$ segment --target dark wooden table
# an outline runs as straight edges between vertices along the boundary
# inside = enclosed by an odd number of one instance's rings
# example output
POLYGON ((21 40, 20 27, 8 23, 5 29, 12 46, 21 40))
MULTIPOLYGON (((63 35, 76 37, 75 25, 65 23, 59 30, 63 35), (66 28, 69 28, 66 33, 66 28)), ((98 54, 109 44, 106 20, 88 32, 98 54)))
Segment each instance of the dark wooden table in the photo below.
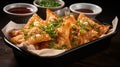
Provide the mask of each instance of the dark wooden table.
MULTIPOLYGON (((75 61, 72 63, 66 65, 66 67, 120 67, 120 30, 119 32, 120 28, 120 24, 119 22, 117 29, 118 31, 116 35, 111 39, 110 46, 104 50, 95 54, 92 55, 84 58, 85 59, 79 59, 79 58, 75 61)), ((18 62, 17 62, 13 52, 12 49, 5 44, 2 38, 1 31, 0 34, 0 67, 19 67, 19 66, 18 62)), ((98 4, 103 7, 104 10, 103 11, 97 18, 99 20, 103 22, 110 22, 115 18, 113 17, 118 16, 119 19, 119 17, 118 14, 119 16, 117 9, 115 8, 114 7, 112 11, 110 8, 112 7, 108 7, 113 3, 111 3, 108 5, 107 6, 103 5, 103 2, 92 2, 98 4)), ((7 17, 2 11, 0 12, 4 14, 0 15, 0 29, 1 29, 10 21, 7 18, 7 17)), ((68 5, 72 3, 72 2, 70 3, 65 0, 68 5)), ((89 2, 91 1, 87 1, 85 2, 89 2)), ((75 1, 78 2, 77 0, 75 1)), ((114 6, 116 7, 115 4, 114 6)))

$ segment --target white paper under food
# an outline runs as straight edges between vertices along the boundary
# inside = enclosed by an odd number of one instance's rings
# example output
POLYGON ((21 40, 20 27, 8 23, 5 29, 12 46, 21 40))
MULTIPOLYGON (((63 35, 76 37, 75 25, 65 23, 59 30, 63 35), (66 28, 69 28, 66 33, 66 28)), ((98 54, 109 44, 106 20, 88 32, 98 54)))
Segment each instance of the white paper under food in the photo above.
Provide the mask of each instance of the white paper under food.
MULTIPOLYGON (((21 44, 17 47, 24 49, 27 49, 27 51, 31 51, 30 52, 40 56, 53 56, 57 55, 66 51, 67 50, 63 50, 51 49, 47 49, 35 50, 34 46, 31 45, 27 46, 23 44, 21 44)), ((20 29, 25 25, 23 24, 17 24, 12 21, 10 21, 2 30, 3 34, 4 32, 5 37, 9 38, 8 37, 8 33, 13 29, 20 29)), ((101 37, 109 35, 115 32, 117 27, 118 22, 118 18, 116 16, 114 20, 113 18, 112 24, 113 28, 108 31, 110 32, 105 35, 102 35, 101 37)))

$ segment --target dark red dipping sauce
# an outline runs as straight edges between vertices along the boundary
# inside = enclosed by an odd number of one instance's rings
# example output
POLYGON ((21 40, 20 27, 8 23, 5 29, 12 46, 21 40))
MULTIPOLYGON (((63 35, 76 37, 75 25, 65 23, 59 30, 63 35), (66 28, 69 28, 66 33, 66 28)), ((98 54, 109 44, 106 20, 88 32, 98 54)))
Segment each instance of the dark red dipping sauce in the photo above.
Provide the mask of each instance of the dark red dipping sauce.
POLYGON ((84 8, 80 9, 75 10, 79 12, 89 13, 93 13, 93 10, 84 8))
POLYGON ((26 7, 14 7, 16 8, 12 8, 7 11, 9 12, 19 14, 24 14, 33 12, 28 8, 26 7))

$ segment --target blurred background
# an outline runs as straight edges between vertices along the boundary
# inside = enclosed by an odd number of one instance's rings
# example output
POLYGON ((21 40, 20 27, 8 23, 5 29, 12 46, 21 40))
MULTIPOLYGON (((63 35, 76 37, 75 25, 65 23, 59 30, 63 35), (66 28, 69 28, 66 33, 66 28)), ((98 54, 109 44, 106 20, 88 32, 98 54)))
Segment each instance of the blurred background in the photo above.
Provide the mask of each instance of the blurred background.
MULTIPOLYGON (((116 16, 120 17, 120 13, 118 12, 120 12, 119 7, 119 2, 116 0, 108 0, 110 1, 104 0, 62 0, 65 1, 65 6, 69 7, 71 4, 76 3, 86 2, 95 4, 101 6, 103 10, 102 13, 96 18, 102 22, 111 22, 114 17, 116 16), (106 18, 108 19, 110 20, 106 20, 106 18)), ((33 0, 0 0, 0 18, 4 18, 5 14, 3 11, 3 7, 8 4, 20 2, 29 3, 33 4, 33 0)))
MULTIPOLYGON (((116 0, 108 0, 110 1, 104 0, 64 0, 65 2, 65 6, 70 7, 68 6, 74 3, 85 2, 86 2, 95 4, 101 6, 103 8, 103 12, 101 13, 99 17, 102 19, 99 20, 104 21, 106 20, 105 19, 106 17, 112 19, 116 16, 120 15, 119 12, 120 12, 119 9, 119 2, 116 0), (104 16, 103 17, 103 15, 104 15, 104 16), (102 17, 103 18, 101 18, 101 17, 102 17)), ((1 18, 3 14, 4 16, 3 8, 4 6, 11 3, 15 3, 20 2, 29 3, 33 4, 33 0, 0 0, 0 16, 1 18)), ((109 21, 105 21, 108 22, 112 20, 110 20, 109 21)))

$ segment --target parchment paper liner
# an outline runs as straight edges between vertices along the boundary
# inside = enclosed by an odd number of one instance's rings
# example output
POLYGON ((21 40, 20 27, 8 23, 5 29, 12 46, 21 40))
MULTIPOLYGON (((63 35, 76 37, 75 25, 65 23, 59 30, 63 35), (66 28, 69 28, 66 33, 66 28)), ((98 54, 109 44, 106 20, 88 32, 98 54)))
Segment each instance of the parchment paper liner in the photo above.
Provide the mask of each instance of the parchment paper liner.
MULTIPOLYGON (((33 45, 27 46, 21 43, 22 44, 16 45, 16 46, 22 49, 24 49, 30 52, 38 55, 39 56, 53 56, 57 55, 66 51, 66 49, 62 50, 52 49, 47 49, 35 50, 34 46, 33 45)), ((3 33, 6 38, 10 37, 9 36, 8 34, 11 30, 16 29, 20 29, 26 24, 18 24, 12 21, 11 21, 5 26, 4 27, 2 30, 3 33)), ((112 29, 109 30, 109 33, 108 33, 104 35, 99 36, 102 37, 107 36, 115 32, 117 27, 118 21, 117 15, 113 20, 112 23, 112 29)))

